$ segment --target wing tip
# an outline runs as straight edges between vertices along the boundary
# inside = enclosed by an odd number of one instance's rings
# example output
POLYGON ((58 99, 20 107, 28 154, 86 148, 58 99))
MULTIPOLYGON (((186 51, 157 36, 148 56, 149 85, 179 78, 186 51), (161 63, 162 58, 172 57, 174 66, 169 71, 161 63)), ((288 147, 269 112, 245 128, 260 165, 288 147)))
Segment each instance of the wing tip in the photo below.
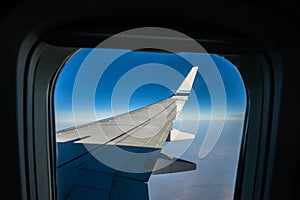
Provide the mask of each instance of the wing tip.
POLYGON ((198 66, 193 66, 195 67, 192 67, 190 71, 183 81, 180 86, 177 90, 174 96, 189 96, 190 92, 191 92, 192 86, 194 82, 198 68, 198 66))

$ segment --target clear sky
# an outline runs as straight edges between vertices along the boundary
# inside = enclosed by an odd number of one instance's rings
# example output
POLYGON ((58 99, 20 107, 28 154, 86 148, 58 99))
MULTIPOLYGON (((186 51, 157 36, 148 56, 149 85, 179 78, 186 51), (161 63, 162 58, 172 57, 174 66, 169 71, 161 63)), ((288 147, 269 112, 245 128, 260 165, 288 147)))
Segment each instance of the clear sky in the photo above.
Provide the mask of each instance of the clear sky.
MULTIPOLYGON (((54 104, 57 129, 65 128, 72 126, 74 106, 74 95, 73 91, 76 90, 76 95, 80 97, 76 99, 76 112, 82 112, 82 116, 87 115, 85 122, 93 121, 86 112, 90 112, 92 106, 98 119, 105 118, 154 103, 169 97, 174 93, 190 70, 193 65, 184 58, 190 56, 195 56, 195 53, 183 53, 175 54, 155 52, 142 52, 114 49, 98 49, 83 48, 75 53, 66 63, 62 69, 55 86, 54 97, 54 104), (100 63, 105 59, 100 57, 106 56, 108 57, 115 54, 122 54, 104 69, 100 63), (93 101, 85 100, 86 92, 93 91, 93 101), (89 71, 84 73, 82 69, 84 65, 88 65, 89 71), (102 70, 101 76, 95 79, 96 74, 102 70), (80 79, 81 87, 74 87, 80 79), (95 57, 87 57, 92 52, 95 57), (78 77, 84 76, 84 81, 78 77), (91 85, 95 89, 91 90, 91 85), (87 63, 87 58, 90 59, 87 63)), ((246 106, 246 92, 240 75, 235 66, 227 60, 217 55, 211 54, 197 54, 199 68, 209 64, 206 63, 208 58, 213 62, 220 74, 225 88, 226 98, 226 116, 240 116, 244 114, 246 106)), ((193 87, 193 90, 182 112, 187 120, 204 118, 210 114, 212 104, 211 95, 208 86, 208 82, 203 78, 205 74, 199 72, 196 76, 193 87)), ((215 80, 211 80, 209 84, 213 84, 215 80)), ((217 95, 219 91, 215 91, 217 95)))

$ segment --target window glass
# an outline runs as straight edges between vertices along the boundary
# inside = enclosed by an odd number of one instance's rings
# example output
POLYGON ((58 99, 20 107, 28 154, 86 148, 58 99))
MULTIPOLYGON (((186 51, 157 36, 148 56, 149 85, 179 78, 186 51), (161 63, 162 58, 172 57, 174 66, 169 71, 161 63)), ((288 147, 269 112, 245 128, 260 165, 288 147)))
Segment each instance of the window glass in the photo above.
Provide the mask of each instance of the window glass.
POLYGON ((124 49, 102 49, 82 48, 72 55, 63 67, 57 79, 54 92, 55 124, 56 129, 57 183, 58 199, 72 198, 77 199, 87 198, 110 199, 134 199, 196 199, 206 197, 202 199, 233 199, 246 109, 246 91, 240 74, 235 66, 223 57, 213 54, 182 52, 177 54, 158 52, 152 52, 132 51, 124 49), (183 90, 182 86, 194 67, 186 58, 197 59, 198 64, 190 92, 183 90), (157 138, 159 134, 164 134, 168 137, 157 138))

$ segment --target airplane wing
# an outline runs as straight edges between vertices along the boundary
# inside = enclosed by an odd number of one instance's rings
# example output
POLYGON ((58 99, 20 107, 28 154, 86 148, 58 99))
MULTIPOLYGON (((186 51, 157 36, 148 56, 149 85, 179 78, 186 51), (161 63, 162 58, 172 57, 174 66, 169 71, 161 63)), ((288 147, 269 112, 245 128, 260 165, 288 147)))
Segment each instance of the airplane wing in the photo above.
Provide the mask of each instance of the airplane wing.
POLYGON ((195 164, 190 162, 175 158, 165 155, 160 152, 166 141, 173 141, 177 139, 192 139, 193 135, 181 132, 172 128, 173 123, 188 99, 197 71, 197 67, 193 67, 180 86, 174 95, 166 99, 151 105, 126 113, 117 116, 71 128, 60 131, 56 133, 57 151, 58 195, 59 199, 77 199, 97 196, 101 199, 137 199, 148 199, 147 182, 151 174, 170 173, 195 169, 195 164), (139 193, 136 188, 139 188, 139 193))

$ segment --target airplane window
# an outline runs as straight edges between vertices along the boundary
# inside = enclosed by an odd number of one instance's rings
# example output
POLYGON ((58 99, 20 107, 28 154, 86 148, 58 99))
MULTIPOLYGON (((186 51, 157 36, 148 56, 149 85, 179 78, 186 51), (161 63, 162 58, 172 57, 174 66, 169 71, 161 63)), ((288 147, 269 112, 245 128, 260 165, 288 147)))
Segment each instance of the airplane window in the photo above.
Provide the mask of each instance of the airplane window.
POLYGON ((143 51, 134 51, 126 49, 98 48, 81 48, 72 55, 63 66, 55 83, 54 100, 56 139, 56 155, 57 193, 58 199, 186 199, 233 199, 242 140, 244 131, 245 115, 247 104, 246 90, 241 76, 237 68, 230 61, 216 54, 185 52, 174 53, 143 51), (192 64, 188 59, 193 59, 192 64))

